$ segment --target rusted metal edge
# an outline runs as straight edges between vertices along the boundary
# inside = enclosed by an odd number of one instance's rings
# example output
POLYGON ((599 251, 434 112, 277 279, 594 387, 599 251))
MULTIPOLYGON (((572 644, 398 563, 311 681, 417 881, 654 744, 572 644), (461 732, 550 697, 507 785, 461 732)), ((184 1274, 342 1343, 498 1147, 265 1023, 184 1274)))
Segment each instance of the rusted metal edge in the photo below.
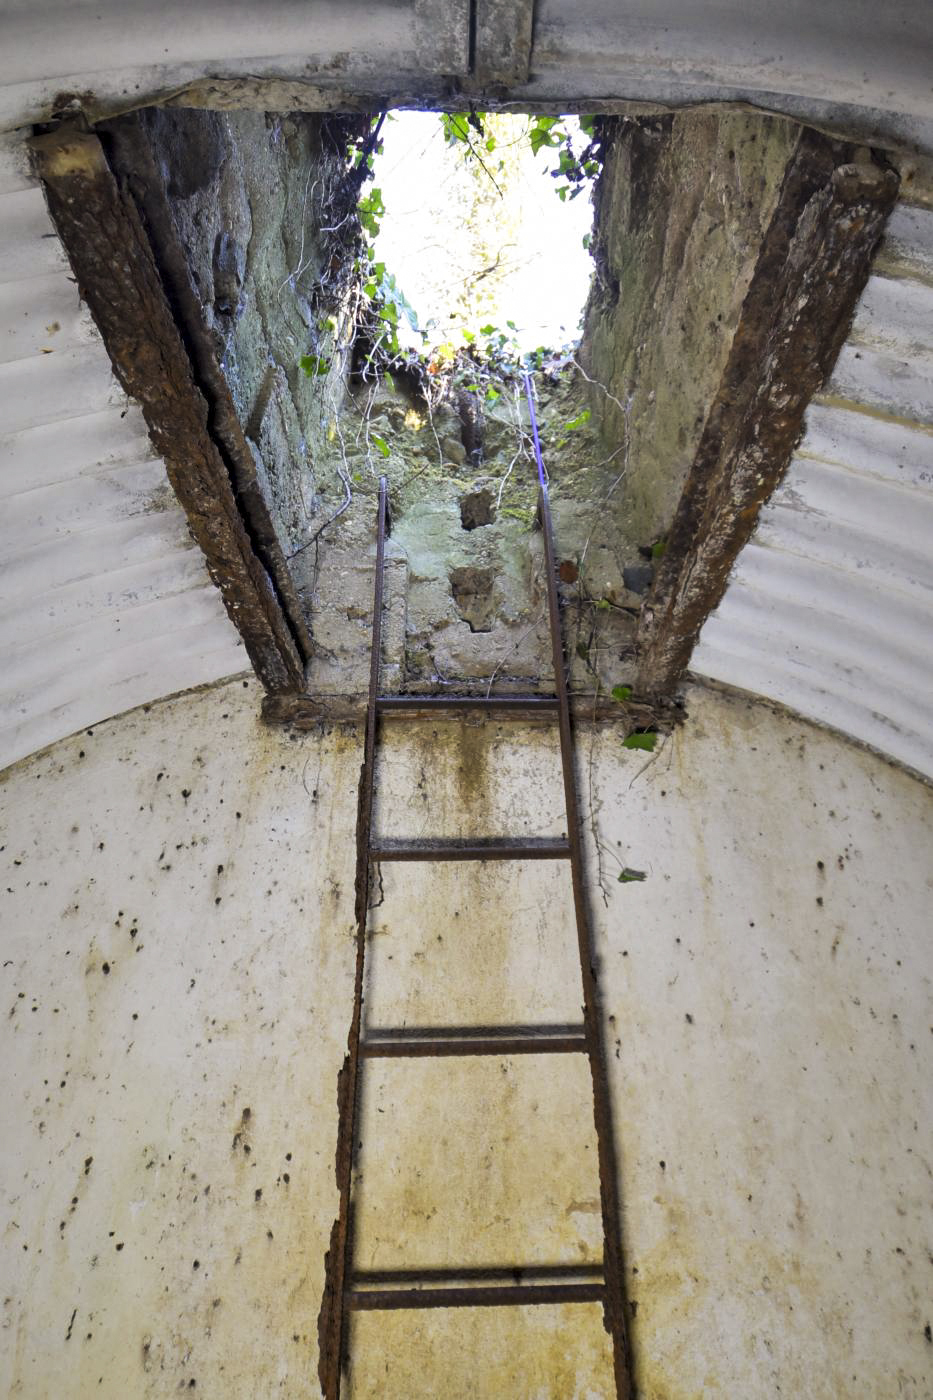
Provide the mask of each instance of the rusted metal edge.
POLYGON ((351 1311, 540 1305, 544 1304, 605 1302, 606 1288, 602 1283, 571 1283, 432 1288, 349 1290, 345 1296, 345 1307, 351 1311))
POLYGON ((437 839, 413 842, 381 840, 371 846, 372 860, 379 862, 418 861, 482 861, 487 860, 570 859, 571 845, 566 839, 533 838, 520 840, 467 838, 462 840, 437 839))
POLYGON ((318 1320, 319 1357, 318 1374, 325 1400, 339 1400, 342 1364, 345 1343, 344 1326, 345 1281, 353 1255, 352 1184, 367 923, 371 880, 370 856, 375 768, 376 704, 381 656, 385 544, 388 510, 386 477, 380 478, 375 571, 372 650, 364 754, 360 774, 358 800, 356 882, 356 951, 353 1006, 345 1059, 338 1078, 338 1124, 335 1169, 340 1203, 324 1265, 325 1282, 318 1320))
MULTIPOLYGON (((574 746, 557 581, 557 561, 547 487, 537 447, 540 479, 539 492, 539 516, 543 533, 548 610, 555 686, 560 704, 559 732, 566 815, 570 847, 572 885, 583 994, 583 1008, 594 1101, 594 1124, 596 1132, 600 1198, 604 1243, 603 1257, 605 1285, 602 1294, 604 1323, 612 1341, 613 1366, 617 1400, 634 1400, 633 1366, 627 1321, 627 1301, 623 1261, 618 1174, 601 1011, 597 981, 595 952, 585 885, 583 853, 574 764, 574 746)), ((534 408, 528 383, 529 407, 534 421, 534 408)))
POLYGON ((314 649, 303 609, 258 476, 254 454, 259 455, 258 445, 250 446, 204 319, 202 299, 193 283, 166 190, 166 175, 157 163, 144 112, 136 112, 97 127, 109 163, 122 188, 132 197, 139 213, 200 389, 209 408, 208 426, 228 467, 239 507, 254 549, 272 580, 297 647, 306 663, 314 649))
POLYGON ((761 509, 783 477, 802 434, 804 411, 834 365, 869 273, 872 258, 898 191, 896 172, 868 163, 851 163, 849 149, 806 129, 788 165, 773 217, 765 234, 717 394, 710 408, 651 592, 644 603, 635 640, 637 664, 634 692, 649 702, 671 694, 683 676, 703 624, 721 599, 737 556, 755 529, 761 509))
POLYGON ((118 186, 96 135, 64 126, 51 134, 32 138, 31 145, 53 219, 77 279, 79 291, 97 325, 120 385, 140 403, 155 450, 163 457, 169 479, 187 515, 189 526, 260 680, 269 693, 298 692, 304 684, 303 660, 271 579, 252 546, 220 447, 209 431, 209 408, 200 390, 153 257, 151 246, 133 200, 118 186))

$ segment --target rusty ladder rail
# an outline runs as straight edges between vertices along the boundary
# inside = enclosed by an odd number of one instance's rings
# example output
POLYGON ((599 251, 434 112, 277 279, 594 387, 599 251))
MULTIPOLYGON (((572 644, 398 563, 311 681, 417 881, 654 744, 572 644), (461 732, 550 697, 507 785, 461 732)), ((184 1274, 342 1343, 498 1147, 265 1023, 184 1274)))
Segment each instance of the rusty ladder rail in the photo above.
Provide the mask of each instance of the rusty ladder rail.
POLYGON ((574 750, 557 588, 557 567, 547 487, 535 431, 539 471, 539 519, 544 535, 549 621, 556 694, 552 697, 380 696, 379 691, 386 535, 388 526, 387 478, 380 478, 370 685, 358 805, 356 907, 356 962, 353 1007, 346 1060, 340 1077, 337 1167, 340 1206, 326 1262, 325 1296, 321 1311, 319 1375, 326 1400, 339 1400, 347 1339, 347 1315, 353 1311, 601 1302, 611 1343, 617 1400, 635 1400, 627 1335, 616 1166, 607 1071, 585 885, 574 767, 574 750), (353 1270, 353 1214, 352 1183, 361 1060, 385 1057, 508 1055, 528 1053, 584 1053, 589 1059, 593 1090, 604 1244, 602 1264, 403 1270, 369 1273, 353 1270), (583 1025, 525 1027, 442 1027, 429 1029, 371 1030, 362 1038, 365 944, 373 864, 385 861, 506 860, 510 859, 567 859, 570 865, 583 992, 583 1025), (380 715, 422 713, 427 710, 467 714, 486 711, 522 719, 537 713, 557 714, 568 834, 566 839, 486 839, 405 841, 372 838, 377 721, 380 715))

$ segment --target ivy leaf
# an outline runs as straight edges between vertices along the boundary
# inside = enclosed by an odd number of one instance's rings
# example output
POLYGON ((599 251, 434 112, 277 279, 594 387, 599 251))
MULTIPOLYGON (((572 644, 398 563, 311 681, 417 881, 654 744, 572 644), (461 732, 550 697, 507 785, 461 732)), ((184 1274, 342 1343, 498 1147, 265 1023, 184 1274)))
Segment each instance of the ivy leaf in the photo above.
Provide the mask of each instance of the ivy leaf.
POLYGON ((651 548, 651 555, 653 559, 660 559, 665 553, 667 546, 667 541, 662 539, 654 543, 651 548))
POLYGON ((630 750, 638 750, 652 752, 655 748, 658 736, 655 731, 645 731, 630 734, 623 740, 623 747, 630 750))
POLYGON ((480 328, 480 334, 487 337, 495 334, 497 330, 496 326, 489 324, 480 328))
POLYGON ((619 883, 639 882, 646 880, 646 874, 645 872, 626 867, 622 871, 617 878, 619 883))
POLYGON ((330 362, 322 357, 305 355, 299 358, 299 366, 306 376, 310 378, 327 374, 330 368, 330 362))
POLYGON ((629 685, 618 685, 612 688, 611 693, 612 698, 620 703, 624 703, 629 700, 632 694, 632 687, 629 685))
POLYGON ((383 457, 388 458, 390 454, 389 447, 383 438, 375 434, 370 434, 370 440, 376 447, 383 457))
POLYGON ((597 610, 607 611, 611 609, 611 604, 609 600, 605 598, 600 598, 595 605, 597 610))
POLYGON ((583 426, 589 421, 591 414, 590 409, 584 409, 582 413, 574 419, 568 422, 565 426, 566 431, 573 431, 583 426))
POLYGON ((582 131, 587 135, 592 136, 595 128, 595 116, 581 116, 579 119, 579 124, 582 131))

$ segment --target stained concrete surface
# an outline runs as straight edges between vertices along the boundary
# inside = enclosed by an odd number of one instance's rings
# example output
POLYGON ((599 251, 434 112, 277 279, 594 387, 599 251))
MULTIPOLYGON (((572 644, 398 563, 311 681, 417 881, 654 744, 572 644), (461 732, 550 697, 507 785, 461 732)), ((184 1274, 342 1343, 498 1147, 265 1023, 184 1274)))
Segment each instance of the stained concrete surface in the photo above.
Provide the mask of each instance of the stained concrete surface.
MULTIPOLYGON (((353 830, 361 735, 336 730, 294 738, 259 725, 257 686, 234 683, 146 708, 69 739, 7 771, 2 780, 4 1043, 9 1088, 2 1107, 5 1311, 0 1384, 10 1396, 166 1396, 186 1387, 206 1396, 317 1395, 315 1325, 328 1235, 335 1211, 336 1075, 343 1056, 352 987, 353 830)), ((930 790, 877 758, 784 714, 694 689, 688 722, 653 759, 621 749, 616 729, 580 730, 581 798, 600 835, 605 900, 591 843, 590 872, 618 1138, 628 1275, 641 1393, 650 1400, 717 1395, 835 1400, 840 1394, 927 1396, 933 1383, 928 1284, 930 1229, 929 898, 930 790), (618 885, 619 863, 646 871, 645 883, 618 885)), ((453 872, 432 884, 385 867, 385 902, 372 912, 373 980, 391 959, 398 966, 372 999, 373 1014, 444 1018, 448 1002, 405 1001, 437 933, 454 923, 448 1014, 486 1010, 503 959, 503 1019, 518 1013, 526 991, 542 1019, 572 1009, 571 916, 548 867, 495 876, 474 925, 453 872), (517 909, 515 946, 502 950, 509 901, 517 909)), ((597 1309, 357 1319, 352 1395, 413 1397, 609 1396, 597 1309)), ((561 823, 552 734, 537 726, 393 725, 383 771, 382 831, 554 831, 561 823), (430 753, 426 801, 417 788, 430 753)), ((500 1171, 490 1146, 530 1127, 540 1145, 537 1177, 568 1240, 594 1250, 592 1192, 565 1163, 570 1098, 551 1116, 548 1079, 509 1097, 517 1061, 501 1061, 502 1099, 446 1071, 475 1130, 461 1144, 450 1134, 451 1169, 480 1202, 500 1171)), ((435 1149, 437 1114, 394 1065, 391 1094, 373 1092, 368 1107, 391 1143, 369 1181, 371 1220, 417 1251, 424 1198, 411 1174, 435 1149), (381 1182, 395 1207, 383 1226, 374 1193, 381 1182)), ((497 1232, 482 1205, 453 1224, 494 1244, 497 1232)), ((503 1237, 519 1217, 502 1205, 503 1237)))

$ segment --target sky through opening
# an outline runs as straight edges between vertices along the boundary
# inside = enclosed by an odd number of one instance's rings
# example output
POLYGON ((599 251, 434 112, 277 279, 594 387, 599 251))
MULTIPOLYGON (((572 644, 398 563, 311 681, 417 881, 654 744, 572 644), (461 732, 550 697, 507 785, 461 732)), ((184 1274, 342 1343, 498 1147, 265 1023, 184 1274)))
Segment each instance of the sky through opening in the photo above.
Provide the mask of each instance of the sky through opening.
MULTIPOLYGON (((558 198, 557 189, 566 182, 550 175, 558 154, 546 146, 535 154, 527 137, 531 120, 527 115, 486 115, 486 132, 496 140, 492 153, 474 136, 478 159, 462 144, 448 146, 438 113, 394 112, 383 126, 383 152, 375 158, 373 183, 364 187, 363 196, 380 189, 385 210, 374 244, 374 260, 383 263, 414 310, 419 330, 427 331, 426 341, 401 318, 398 330, 400 344, 420 350, 446 344, 458 350, 491 325, 513 338, 522 354, 541 346, 554 350, 576 341, 594 266, 587 248, 593 213, 588 182, 575 198, 558 198)), ((566 117, 562 124, 574 133, 575 150, 587 144, 576 117, 566 117)))

